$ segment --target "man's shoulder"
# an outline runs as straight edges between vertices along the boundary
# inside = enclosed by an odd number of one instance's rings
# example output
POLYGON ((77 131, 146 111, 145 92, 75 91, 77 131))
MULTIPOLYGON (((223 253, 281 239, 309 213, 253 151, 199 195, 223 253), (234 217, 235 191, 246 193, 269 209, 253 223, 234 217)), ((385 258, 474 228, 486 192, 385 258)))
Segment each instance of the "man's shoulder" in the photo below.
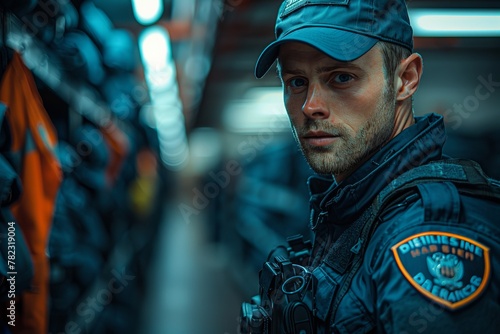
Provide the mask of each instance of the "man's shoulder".
MULTIPOLYGON (((470 195, 459 195, 455 198, 450 194, 439 190, 438 188, 445 185, 427 184, 423 191, 433 195, 427 198, 423 197, 421 193, 412 193, 387 208, 379 217, 379 223, 369 243, 374 244, 381 250, 389 247, 400 239, 410 237, 417 234, 433 230, 440 230, 451 233, 463 233, 471 237, 484 235, 493 238, 500 244, 500 203, 492 200, 470 195)), ((375 254, 379 253, 374 250, 375 254)))
POLYGON ((479 206, 495 204, 500 205, 500 181, 488 177, 477 163, 471 160, 457 159, 437 160, 411 169, 392 179, 389 183, 379 194, 374 204, 378 214, 388 217, 393 216, 397 213, 403 214, 410 208, 409 204, 413 204, 420 199, 419 205, 412 205, 410 209, 424 212, 424 221, 434 220, 457 221, 475 210, 485 213, 479 206), (461 210, 461 204, 473 202, 478 206, 472 206, 465 210, 461 210))
POLYGON ((487 177, 475 163, 464 162, 460 161, 457 169, 451 171, 451 175, 447 175, 449 163, 438 162, 424 168, 409 177, 404 175, 397 179, 380 194, 379 199, 381 208, 379 213, 377 227, 370 241, 369 253, 374 261, 379 255, 392 247, 399 242, 414 235, 436 231, 461 234, 466 238, 492 238, 491 242, 500 245, 500 224, 497 219, 500 215, 500 183, 487 177), (425 173, 430 170, 435 172, 425 173))
POLYGON ((444 190, 451 187, 443 183, 427 183, 419 190, 417 195, 397 204, 384 215, 380 217, 381 221, 369 243, 365 257, 367 268, 378 285, 383 286, 388 281, 397 286, 402 295, 409 294, 419 295, 441 307, 452 312, 480 299, 481 295, 492 286, 496 286, 500 280, 500 273, 497 269, 500 265, 500 225, 497 220, 500 215, 500 203, 483 197, 444 190))
POLYGON ((388 175, 390 180, 386 187, 382 189, 379 195, 379 201, 385 201, 395 193, 405 191, 420 184, 431 183, 443 183, 448 182, 452 183, 463 192, 480 196, 494 194, 500 199, 500 181, 489 178, 478 163, 472 160, 447 158, 438 160, 422 165, 416 166, 405 171, 401 171, 396 175, 388 175), (467 191, 463 190, 468 187, 467 191))

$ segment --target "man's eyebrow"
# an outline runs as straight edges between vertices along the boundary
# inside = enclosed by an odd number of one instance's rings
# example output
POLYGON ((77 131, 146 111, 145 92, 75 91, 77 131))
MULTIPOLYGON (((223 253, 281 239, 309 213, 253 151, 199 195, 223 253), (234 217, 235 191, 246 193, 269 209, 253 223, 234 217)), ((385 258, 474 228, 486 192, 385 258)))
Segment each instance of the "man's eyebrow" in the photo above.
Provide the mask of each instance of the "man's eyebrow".
POLYGON ((316 73, 322 73, 340 69, 348 69, 359 70, 362 68, 356 64, 352 62, 343 62, 334 65, 324 66, 315 69, 316 73))
POLYGON ((305 73, 305 72, 299 69, 295 69, 289 68, 282 66, 280 72, 282 75, 285 74, 300 75, 304 75, 305 73))
MULTIPOLYGON (((332 71, 340 69, 348 69, 359 70, 362 68, 361 67, 354 63, 350 62, 343 62, 338 64, 323 66, 319 67, 315 69, 316 74, 317 73, 323 73, 332 71)), ((304 75, 305 73, 304 71, 300 69, 287 67, 282 65, 278 69, 278 73, 282 75, 286 74, 297 75, 304 75)))
POLYGON ((297 75, 301 76, 305 75, 305 72, 299 69, 288 67, 285 66, 279 62, 278 61, 276 68, 278 77, 281 79, 286 75, 297 75))

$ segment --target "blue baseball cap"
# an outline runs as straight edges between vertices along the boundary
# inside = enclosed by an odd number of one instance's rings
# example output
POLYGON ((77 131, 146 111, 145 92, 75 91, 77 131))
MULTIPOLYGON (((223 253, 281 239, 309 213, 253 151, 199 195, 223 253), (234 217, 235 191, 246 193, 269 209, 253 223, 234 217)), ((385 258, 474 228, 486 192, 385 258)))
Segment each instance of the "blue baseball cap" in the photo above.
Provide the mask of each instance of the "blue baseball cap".
POLYGON ((260 78, 266 74, 278 56, 280 45, 287 42, 301 42, 316 48, 331 57, 340 61, 353 61, 367 52, 379 41, 385 41, 399 45, 413 51, 413 33, 410 23, 405 0, 285 0, 279 10, 275 27, 276 40, 267 46, 258 58, 255 70, 255 77, 260 78))

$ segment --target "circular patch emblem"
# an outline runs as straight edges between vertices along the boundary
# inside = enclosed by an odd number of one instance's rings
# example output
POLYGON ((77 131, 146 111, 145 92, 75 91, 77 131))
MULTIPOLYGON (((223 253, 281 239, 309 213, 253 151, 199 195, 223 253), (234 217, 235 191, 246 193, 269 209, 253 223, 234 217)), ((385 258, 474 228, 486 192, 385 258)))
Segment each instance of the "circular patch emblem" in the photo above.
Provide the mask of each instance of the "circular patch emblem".
POLYGON ((456 234, 444 232, 423 232, 411 236, 399 242, 391 248, 397 264, 403 275, 420 293, 451 310, 455 310, 468 304, 477 298, 486 287, 490 274, 489 248, 469 238, 456 234))

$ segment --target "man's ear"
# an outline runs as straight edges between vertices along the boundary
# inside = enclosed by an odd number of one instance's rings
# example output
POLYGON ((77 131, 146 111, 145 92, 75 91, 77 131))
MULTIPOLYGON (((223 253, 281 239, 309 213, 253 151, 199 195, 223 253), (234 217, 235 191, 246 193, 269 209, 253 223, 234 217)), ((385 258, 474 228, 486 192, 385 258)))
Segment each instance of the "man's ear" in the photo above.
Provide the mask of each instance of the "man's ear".
POLYGON ((401 102, 407 99, 413 95, 417 91, 420 81, 421 76, 423 71, 423 64, 422 57, 417 53, 413 53, 408 57, 400 62, 397 72, 397 90, 396 99, 401 102))

